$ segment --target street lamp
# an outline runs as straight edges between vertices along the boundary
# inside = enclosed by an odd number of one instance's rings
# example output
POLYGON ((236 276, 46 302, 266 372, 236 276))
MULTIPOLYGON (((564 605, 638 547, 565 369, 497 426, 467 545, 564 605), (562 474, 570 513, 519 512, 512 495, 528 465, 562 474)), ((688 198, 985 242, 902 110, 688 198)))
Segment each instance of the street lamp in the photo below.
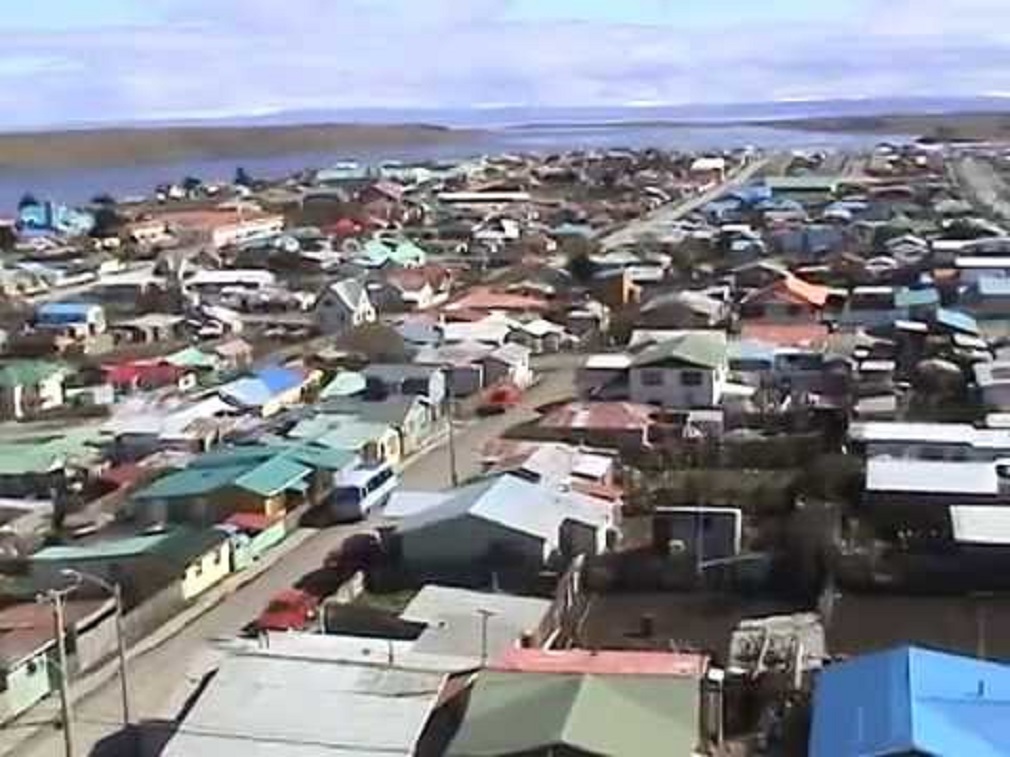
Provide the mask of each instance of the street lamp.
POLYGON ((124 614, 121 587, 119 583, 111 583, 97 576, 72 569, 64 569, 61 574, 74 580, 74 584, 68 592, 86 583, 102 589, 114 598, 118 657, 123 726, 126 732, 131 728, 131 720, 125 638, 123 623, 124 614))
POLYGON ((37 596, 37 602, 51 604, 53 608, 54 628, 57 648, 61 713, 61 720, 64 742, 65 757, 74 757, 74 733, 69 684, 69 670, 66 640, 65 603, 68 596, 80 586, 80 580, 71 585, 61 589, 51 589, 37 596))

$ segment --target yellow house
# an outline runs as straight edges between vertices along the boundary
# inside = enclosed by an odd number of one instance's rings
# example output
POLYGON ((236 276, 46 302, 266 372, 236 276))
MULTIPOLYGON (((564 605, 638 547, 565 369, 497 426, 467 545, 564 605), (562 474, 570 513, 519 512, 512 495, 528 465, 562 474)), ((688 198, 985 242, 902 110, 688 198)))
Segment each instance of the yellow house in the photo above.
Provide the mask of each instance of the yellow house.
POLYGON ((183 600, 189 600, 203 593, 227 576, 231 568, 229 537, 225 531, 211 528, 201 529, 181 526, 124 538, 114 538, 81 544, 46 547, 30 557, 31 576, 43 585, 54 585, 65 581, 61 571, 72 569, 91 574, 121 585, 127 606, 133 607, 149 597, 174 585, 178 586, 183 600))

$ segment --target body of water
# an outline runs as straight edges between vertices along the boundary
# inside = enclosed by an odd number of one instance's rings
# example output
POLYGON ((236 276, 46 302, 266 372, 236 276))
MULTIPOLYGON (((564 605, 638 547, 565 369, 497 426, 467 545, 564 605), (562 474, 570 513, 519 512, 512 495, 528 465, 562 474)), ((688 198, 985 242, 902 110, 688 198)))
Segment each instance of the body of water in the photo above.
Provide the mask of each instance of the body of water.
POLYGON ((69 204, 85 203, 97 194, 108 193, 119 198, 151 194, 157 184, 177 182, 186 176, 195 176, 207 181, 230 181, 240 165, 253 177, 278 179, 303 169, 327 167, 338 161, 351 159, 371 164, 386 160, 416 161, 438 159, 459 159, 506 152, 550 153, 573 149, 628 148, 639 149, 649 147, 674 150, 711 150, 753 146, 768 149, 812 148, 839 149, 865 147, 885 139, 900 140, 906 137, 811 132, 742 125, 698 126, 628 125, 545 125, 519 128, 495 128, 478 138, 432 144, 387 145, 380 149, 351 149, 338 153, 298 153, 260 157, 217 159, 195 158, 168 163, 55 169, 0 169, 0 213, 11 214, 24 193, 69 204))

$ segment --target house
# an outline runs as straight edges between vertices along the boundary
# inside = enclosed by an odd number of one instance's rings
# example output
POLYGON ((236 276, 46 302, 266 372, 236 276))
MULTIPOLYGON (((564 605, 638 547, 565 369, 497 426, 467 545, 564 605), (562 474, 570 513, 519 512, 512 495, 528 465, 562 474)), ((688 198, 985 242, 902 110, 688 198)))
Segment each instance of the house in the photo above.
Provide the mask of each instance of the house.
POLYGON ((479 320, 473 321, 447 322, 442 325, 442 335, 443 343, 450 344, 470 343, 487 345, 497 348, 505 344, 513 330, 511 319, 490 315, 479 320))
POLYGON ((284 516, 304 503, 315 504, 332 488, 334 476, 354 464, 354 453, 323 449, 300 443, 257 444, 216 449, 193 459, 188 467, 161 477, 132 495, 136 518, 147 524, 174 522, 208 526, 225 521, 235 513, 251 513, 273 520, 284 516))
POLYGON ((285 221, 283 215, 266 213, 258 209, 244 209, 215 208, 207 210, 162 211, 153 215, 152 220, 164 225, 172 235, 198 244, 206 243, 217 249, 249 243, 279 235, 284 229, 285 221))
POLYGON ((157 452, 168 450, 193 453, 200 452, 215 444, 233 428, 242 410, 216 396, 212 395, 195 402, 174 400, 163 402, 146 397, 136 397, 117 403, 113 410, 113 416, 102 428, 112 442, 112 453, 117 461, 135 461, 157 452))
POLYGON ((384 272, 380 281, 369 283, 368 287, 372 300, 382 312, 396 312, 425 310, 444 303, 448 298, 448 279, 441 276, 430 266, 418 268, 398 268, 384 272))
POLYGON ((629 372, 629 397, 633 402, 679 408, 714 407, 719 405, 728 384, 729 359, 726 333, 719 331, 689 331, 680 333, 645 349, 634 357, 629 372))
POLYGON ((808 282, 792 274, 787 274, 772 283, 745 296, 740 305, 741 317, 746 320, 758 320, 785 323, 812 321, 818 321, 827 302, 830 291, 827 287, 808 282))
POLYGON ((634 358, 631 354, 621 352, 596 354, 587 356, 585 362, 578 369, 576 375, 576 385, 580 398, 626 398, 628 394, 628 377, 634 358))
MULTIPOLYGON (((0 608, 0 724, 6 723, 29 709, 53 692, 58 676, 55 666, 55 638, 51 606, 35 601, 13 601, 0 608)), ((114 603, 111 599, 97 600, 71 598, 65 601, 64 607, 70 674, 92 668, 114 651, 114 603)))
POLYGON ((666 293, 651 298, 642 305, 636 323, 643 328, 656 329, 703 329, 714 328, 726 322, 729 315, 729 306, 725 301, 712 296, 705 292, 682 291, 666 293))
POLYGON ((150 344, 170 342, 183 338, 185 334, 185 324, 186 320, 183 316, 160 313, 148 313, 141 316, 116 322, 110 329, 116 337, 117 343, 124 342, 135 344, 150 344))
POLYGON ((556 353, 578 342, 577 338, 568 332, 565 327, 543 318, 536 318, 528 321, 516 321, 508 336, 506 341, 523 345, 529 348, 534 355, 556 353))
POLYGON ((65 400, 64 385, 69 370, 59 364, 36 360, 13 360, 0 363, 0 417, 5 419, 22 420, 35 414, 63 406, 65 400))
POLYGON ((540 314, 548 309, 548 302, 541 298, 521 295, 502 291, 498 291, 486 286, 478 286, 470 289, 461 296, 444 306, 443 310, 448 314, 458 311, 488 311, 498 311, 514 315, 527 314, 540 314))
POLYGON ((41 430, 31 431, 23 436, 12 433, 0 441, 0 497, 50 499, 61 483, 95 477, 105 457, 100 447, 101 440, 100 427, 81 427, 45 431, 41 430))
POLYGON ((480 671, 471 687, 462 721, 445 752, 448 757, 490 757, 494 755, 526 755, 540 757, 559 754, 634 757, 665 754, 687 755, 703 753, 701 691, 699 681, 693 677, 627 674, 535 672, 487 669, 480 671))
POLYGON ((973 755, 993 757, 1010 753, 1010 706, 1010 667, 999 663, 915 647, 906 646, 862 656, 826 667, 816 680, 809 746, 810 757, 841 757, 855 754, 892 755, 926 754, 935 755, 973 755))
POLYGON ((365 466, 372 467, 384 464, 395 466, 401 461, 403 455, 400 432, 390 423, 383 421, 368 421, 353 415, 341 413, 323 412, 299 422, 287 432, 289 437, 315 447, 355 454, 365 466))
POLYGON ((255 371, 252 375, 237 379, 219 388, 218 393, 222 399, 241 409, 257 411, 262 417, 269 417, 276 414, 285 408, 298 404, 302 401, 304 391, 318 376, 317 372, 300 369, 274 366, 255 371))
POLYGON ((420 349, 415 357, 415 363, 424 366, 436 366, 448 372, 448 382, 449 392, 452 397, 469 397, 483 389, 486 385, 484 361, 496 348, 480 343, 460 343, 438 347, 428 347, 420 349))
POLYGON ((213 347, 212 351, 219 361, 222 370, 226 372, 236 372, 246 370, 252 365, 253 351, 251 344, 240 338, 234 338, 225 341, 213 347))
POLYGON ((231 571, 228 535, 221 530, 178 527, 154 533, 122 538, 110 538, 87 543, 46 547, 29 557, 30 577, 44 584, 59 585, 63 571, 70 569, 88 573, 122 586, 125 602, 129 608, 169 586, 175 586, 180 600, 187 601, 199 596, 225 578, 231 571))
POLYGON ((438 416, 423 398, 415 395, 391 396, 381 401, 366 401, 360 398, 345 398, 325 402, 323 406, 326 412, 350 415, 368 423, 388 425, 399 435, 399 448, 403 457, 409 456, 423 447, 440 427, 437 423, 438 416))
POLYGON ((225 757, 247 756, 252 742, 259 757, 287 757, 293 755, 341 754, 367 756, 416 754, 419 739, 437 701, 445 674, 450 671, 436 661, 409 654, 410 642, 288 632, 269 635, 267 647, 241 646, 225 655, 162 751, 163 757, 186 757, 209 754, 225 757))
POLYGON ((437 418, 441 416, 446 398, 446 373, 441 367, 436 365, 375 363, 366 366, 362 372, 367 382, 366 394, 372 397, 381 398, 388 396, 416 396, 423 399, 437 418))
POLYGON ((404 564, 422 572, 458 571, 460 566, 470 566, 471 571, 480 566, 529 574, 540 570, 547 563, 558 558, 569 559, 579 554, 595 555, 604 551, 614 538, 610 533, 616 516, 609 508, 576 493, 556 491, 511 474, 501 474, 454 490, 445 501, 404 518, 397 525, 395 539, 404 564))
POLYGON ((727 167, 725 158, 718 156, 709 157, 703 156, 693 160, 689 168, 689 173, 692 179, 702 185, 713 185, 721 183, 725 180, 727 167))
POLYGON ((491 386, 504 382, 510 383, 521 389, 528 388, 533 382, 534 376, 530 363, 531 349, 519 344, 506 344, 490 352, 484 359, 484 378, 486 386, 491 386))
POLYGON ((995 461, 1010 457, 1010 429, 977 428, 967 423, 890 422, 878 421, 874 422, 858 422, 850 424, 848 436, 851 447, 868 458, 884 456, 896 459, 913 459, 943 461, 995 461))
POLYGON ((627 447, 636 448, 650 446, 649 433, 655 422, 654 417, 657 411, 654 406, 625 402, 602 401, 580 402, 568 403, 552 409, 537 424, 550 438, 575 444, 586 444, 607 449, 627 447))
POLYGON ((34 329, 54 331, 80 341, 105 333, 107 325, 103 306, 94 303, 76 302, 51 302, 39 305, 36 309, 32 322, 34 329))
POLYGON ((181 366, 175 365, 165 360, 154 360, 152 361, 132 361, 103 366, 103 377, 118 393, 130 393, 140 390, 150 390, 159 388, 172 387, 183 391, 194 388, 197 382, 195 373, 181 366))
POLYGON ((347 278, 328 285, 318 297, 313 309, 316 324, 320 331, 327 334, 338 334, 351 328, 376 321, 376 311, 368 295, 366 288, 357 279, 347 278))

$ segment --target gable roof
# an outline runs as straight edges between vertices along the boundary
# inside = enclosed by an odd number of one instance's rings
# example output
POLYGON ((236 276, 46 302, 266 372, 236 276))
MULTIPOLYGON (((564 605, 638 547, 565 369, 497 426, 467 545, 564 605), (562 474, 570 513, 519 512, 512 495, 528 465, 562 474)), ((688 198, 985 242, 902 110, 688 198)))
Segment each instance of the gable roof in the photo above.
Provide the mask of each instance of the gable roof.
POLYGON ((699 688, 694 680, 662 676, 550 674, 483 670, 472 689, 466 714, 446 753, 451 757, 478 757, 508 754, 525 754, 552 747, 568 747, 581 753, 624 757, 665 754, 692 754, 697 746, 699 714, 699 688))
POLYGON ((555 492, 546 487, 507 473, 490 477, 457 489, 452 497, 443 503, 404 518, 397 527, 401 533, 418 532, 461 517, 468 516, 495 523, 508 529, 536 537, 550 543, 558 541, 560 527, 565 521, 573 520, 598 528, 606 524, 607 514, 603 508, 589 503, 575 492, 555 492))
POLYGON ((703 368, 714 369, 726 364, 728 357, 728 345, 726 333, 722 331, 708 330, 679 332, 646 349, 633 360, 632 367, 639 367, 671 362, 682 363, 703 368))
POLYGON ((349 311, 355 312, 367 298, 367 291, 358 279, 348 277, 329 284, 318 299, 322 303, 329 294, 335 295, 339 303, 349 311))
POLYGON ((806 281, 788 272, 786 275, 765 287, 754 292, 747 296, 742 302, 746 303, 765 300, 779 296, 794 302, 820 308, 826 304, 830 291, 828 287, 806 281))
POLYGON ((13 360, 0 364, 0 387, 11 388, 18 386, 34 385, 64 371, 64 367, 56 363, 37 360, 13 360))
POLYGON ((902 647, 861 657, 825 668, 816 684, 810 744, 811 757, 916 753, 942 755, 968 754, 978 757, 994 757, 1010 753, 1010 666, 914 647, 902 647))

